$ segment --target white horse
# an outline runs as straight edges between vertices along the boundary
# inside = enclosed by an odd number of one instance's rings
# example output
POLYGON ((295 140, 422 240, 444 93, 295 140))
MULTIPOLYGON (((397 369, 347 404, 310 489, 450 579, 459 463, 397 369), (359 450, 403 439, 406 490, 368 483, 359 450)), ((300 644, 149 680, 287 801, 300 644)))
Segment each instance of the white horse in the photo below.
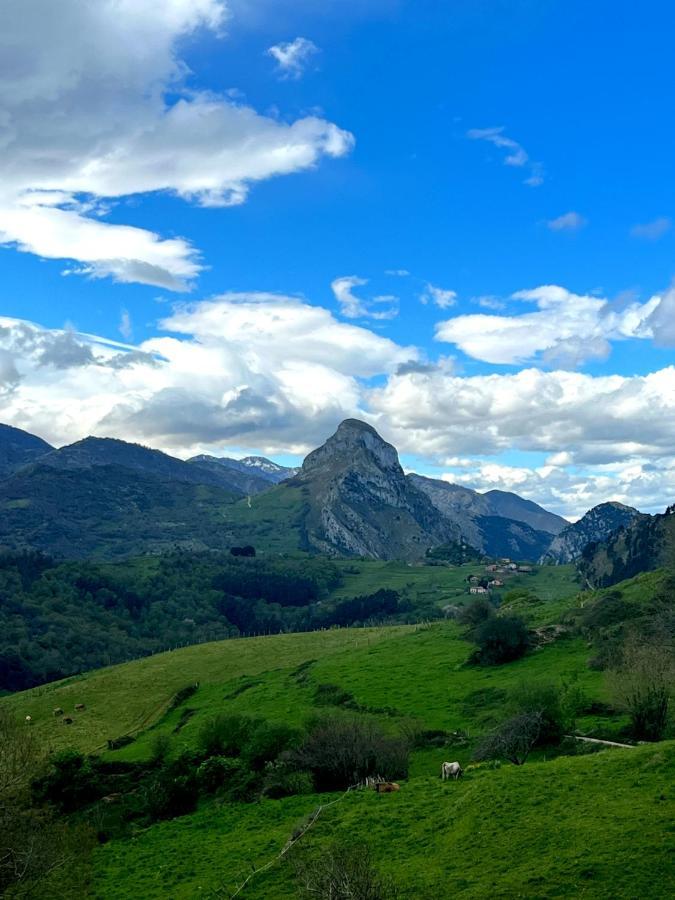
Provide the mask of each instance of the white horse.
POLYGON ((463 774, 463 770, 460 763, 455 761, 456 762, 443 762, 441 768, 441 776, 442 780, 447 780, 452 777, 455 780, 459 779, 463 774))

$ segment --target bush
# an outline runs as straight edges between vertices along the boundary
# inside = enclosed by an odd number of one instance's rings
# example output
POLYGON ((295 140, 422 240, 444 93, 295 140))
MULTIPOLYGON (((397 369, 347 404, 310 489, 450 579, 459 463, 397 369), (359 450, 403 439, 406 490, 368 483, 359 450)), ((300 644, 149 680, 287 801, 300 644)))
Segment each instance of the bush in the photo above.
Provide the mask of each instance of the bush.
POLYGON ((101 780, 96 770, 92 759, 77 751, 71 750, 64 750, 52 756, 49 761, 47 773, 33 781, 33 794, 37 802, 51 804, 60 811, 66 813, 72 812, 93 802, 105 793, 105 788, 101 784, 101 780))
POLYGON ((145 793, 144 811, 152 821, 174 818, 192 812, 196 808, 197 798, 196 780, 194 776, 186 775, 174 776, 170 770, 162 770, 149 784, 145 793))
POLYGON ((153 736, 150 749, 150 759, 153 764, 163 763, 167 758, 171 745, 171 739, 166 733, 160 732, 153 736))
POLYGON ((537 713, 524 712, 512 717, 504 722, 482 740, 474 753, 473 758, 477 761, 492 760, 504 758, 517 765, 524 764, 531 750, 539 738, 541 731, 541 715, 537 713))
POLYGON ((239 756, 254 730, 259 725, 259 720, 237 714, 221 714, 203 723, 198 735, 198 746, 204 756, 223 756, 234 757, 239 756))
POLYGON ((621 664, 610 675, 610 686, 617 703, 630 715, 632 736, 640 740, 658 741, 664 737, 668 723, 670 699, 675 683, 675 665, 672 641, 668 636, 655 636, 649 644, 639 634, 634 634, 627 641, 623 649, 621 664))
POLYGON ((473 599, 465 606, 460 611, 457 618, 459 623, 474 628, 493 616, 495 612, 495 606, 485 597, 480 596, 473 599))
POLYGON ((512 706, 516 714, 527 713, 540 716, 540 732, 536 743, 543 745, 559 743, 566 731, 573 730, 576 713, 582 702, 579 692, 575 687, 567 685, 559 686, 551 682, 535 682, 518 684, 512 696, 512 706))
POLYGON ((523 656, 529 647, 529 637, 527 627, 521 618, 516 616, 492 616, 477 627, 474 633, 474 639, 478 646, 477 658, 480 663, 486 665, 493 665, 500 664, 515 660, 523 656))
POLYGON ((401 895, 393 883, 386 877, 381 875, 372 863, 370 852, 367 846, 352 847, 340 845, 334 845, 326 850, 302 855, 295 861, 296 875, 300 898, 331 898, 331 900, 397 900, 401 895))
POLYGON ((287 796, 312 793, 314 789, 313 779, 310 772, 294 770, 286 761, 267 762, 265 769, 265 775, 263 787, 263 793, 273 799, 277 799, 287 796))
POLYGON ((197 771, 197 782, 201 790, 206 793, 215 793, 234 777, 240 773, 242 766, 240 761, 230 758, 214 756, 202 762, 197 771))
POLYGON ((297 731, 283 724, 260 722, 250 733, 241 751, 243 757, 250 768, 254 771, 261 771, 267 762, 274 760, 282 753, 288 750, 299 741, 300 736, 297 731))
POLYGON ((404 737, 386 735, 375 722, 366 719, 329 716, 315 722, 301 746, 289 755, 289 759, 296 769, 311 771, 318 791, 344 789, 360 782, 370 776, 380 776, 386 779, 407 777, 410 744, 404 737))

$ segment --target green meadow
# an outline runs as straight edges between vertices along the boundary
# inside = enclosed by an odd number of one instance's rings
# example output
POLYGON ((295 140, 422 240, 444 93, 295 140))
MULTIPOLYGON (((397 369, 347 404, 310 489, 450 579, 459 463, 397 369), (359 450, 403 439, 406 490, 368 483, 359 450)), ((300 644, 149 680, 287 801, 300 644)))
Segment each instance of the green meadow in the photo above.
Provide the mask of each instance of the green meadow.
MULTIPOLYGON (((74 747, 125 764, 149 761, 161 735, 171 758, 197 747, 201 727, 219 713, 239 713, 302 729, 318 713, 373 718, 388 732, 413 727, 465 734, 458 747, 428 746, 412 752, 409 773, 398 794, 379 795, 367 790, 352 791, 322 812, 311 829, 285 857, 251 879, 239 897, 295 898, 295 862, 304 847, 319 852, 333 844, 369 846, 375 864, 392 877, 404 897, 663 898, 675 892, 675 743, 669 742, 628 749, 609 749, 567 756, 557 749, 534 751, 526 765, 470 763, 475 742, 508 714, 511 693, 522 684, 552 683, 573 688, 581 696, 577 733, 617 739, 627 719, 612 710, 605 675, 587 664, 594 651, 584 637, 565 631, 512 663, 481 667, 468 662, 473 648, 460 624, 449 620, 413 625, 343 629, 232 640, 189 647, 79 676, 2 699, 20 716, 31 714, 37 735, 50 748, 74 747), (443 783, 439 778, 440 764, 448 758, 468 767, 463 780, 443 783), (197 691, 175 706, 171 701, 182 688, 198 683, 197 691), (108 750, 106 740, 132 735, 134 740, 118 750, 108 750), (51 712, 61 706, 75 721, 67 726, 51 712)), ((195 812, 148 826, 137 825, 95 849, 90 884, 94 898, 229 898, 251 872, 275 858, 297 828, 320 807, 342 795, 304 794, 236 803, 219 797, 203 799, 195 812)), ((341 562, 345 582, 337 591, 344 597, 387 586, 439 605, 466 600, 466 576, 483 568, 412 567, 400 563, 341 562)), ((530 595, 510 602, 537 629, 557 624, 562 614, 579 611, 591 595, 581 594, 568 567, 515 576, 507 586, 527 588, 530 595)), ((660 576, 654 574, 621 586, 625 602, 638 603, 658 585, 660 576)))

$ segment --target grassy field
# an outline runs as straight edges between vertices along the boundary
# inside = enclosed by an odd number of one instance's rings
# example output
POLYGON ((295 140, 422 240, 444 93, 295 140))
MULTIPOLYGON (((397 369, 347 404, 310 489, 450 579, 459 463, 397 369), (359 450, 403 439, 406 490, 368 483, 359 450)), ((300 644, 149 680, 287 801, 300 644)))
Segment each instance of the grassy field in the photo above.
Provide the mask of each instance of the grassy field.
MULTIPOLYGON (((324 813, 306 839, 319 848, 337 837, 358 846, 368 842, 380 866, 392 876, 407 898, 525 898, 650 898, 662 900, 675 892, 673 804, 675 745, 668 743, 634 750, 608 750, 589 757, 561 758, 550 762, 470 771, 461 782, 443 782, 431 775, 411 777, 399 794, 379 796, 371 792, 354 792, 324 813)), ((94 896, 101 899, 228 897, 254 867, 262 865, 278 853, 295 826, 318 806, 315 797, 295 797, 252 804, 208 804, 193 815, 151 827, 131 840, 110 843, 97 851, 94 896)), ((292 857, 251 880, 242 896, 257 900, 295 897, 292 857)))
POLYGON ((394 627, 352 631, 348 629, 232 640, 199 645, 153 656, 57 682, 3 698, 2 702, 22 716, 31 715, 39 738, 52 748, 71 746, 90 753, 111 739, 137 729, 146 728, 162 716, 175 692, 198 680, 205 694, 212 685, 221 686, 243 676, 254 676, 274 669, 297 665, 308 659, 329 658, 331 654, 367 642, 393 639, 401 629, 394 627), (75 720, 67 727, 51 713, 55 707, 60 707, 75 720), (73 707, 84 702, 87 710, 76 714, 73 707))
MULTIPOLYGON (((35 730, 50 747, 74 746, 89 752, 128 732, 138 732, 134 742, 104 756, 121 761, 147 761, 158 735, 168 736, 171 756, 196 746, 201 725, 219 712, 250 714, 301 728, 315 714, 339 708, 321 706, 319 686, 334 685, 351 697, 351 707, 394 730, 415 719, 426 728, 468 731, 469 743, 458 749, 424 749, 413 752, 409 775, 398 794, 379 796, 369 791, 354 792, 324 811, 303 842, 319 850, 333 841, 370 845, 374 861, 394 878, 404 897, 605 898, 662 898, 673 894, 675 743, 567 757, 537 750, 524 767, 484 765, 470 769, 461 782, 442 783, 437 775, 443 759, 456 759, 468 766, 474 741, 507 715, 511 693, 521 683, 573 684, 597 711, 577 718, 577 730, 590 735, 616 734, 625 721, 619 716, 596 713, 608 699, 603 674, 587 666, 592 650, 583 639, 565 635, 509 664, 484 668, 467 664, 473 646, 453 620, 426 625, 334 630, 228 641, 191 647, 107 669, 2 699, 21 715, 33 715, 35 730), (87 706, 69 727, 51 715, 56 705, 71 713, 77 702, 87 706), (175 710, 168 707, 179 689, 198 681, 198 690, 175 710)), ((239 882, 278 853, 296 827, 333 795, 303 795, 251 803, 204 800, 195 813, 133 831, 95 850, 92 896, 101 899, 231 897, 239 882)), ((344 562, 343 597, 389 587, 446 602, 464 596, 469 569, 410 567, 403 564, 344 562)), ((522 611, 533 625, 549 625, 578 603, 572 570, 563 567, 515 577, 508 587, 525 586, 541 599, 524 603, 522 611)), ((295 897, 293 851, 288 858, 253 879, 241 896, 269 900, 295 897)), ((659 574, 623 586, 623 597, 635 603, 655 588, 659 574)))

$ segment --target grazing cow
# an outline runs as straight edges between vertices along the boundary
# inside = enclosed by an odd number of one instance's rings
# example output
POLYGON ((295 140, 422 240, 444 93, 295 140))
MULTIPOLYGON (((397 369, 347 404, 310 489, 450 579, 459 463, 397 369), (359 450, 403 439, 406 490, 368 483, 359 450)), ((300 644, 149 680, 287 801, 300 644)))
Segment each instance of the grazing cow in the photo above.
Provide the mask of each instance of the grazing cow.
POLYGON ((73 719, 70 717, 64 717, 62 721, 63 725, 69 725, 73 723, 73 719))
POLYGON ((28 715, 26 715, 25 720, 26 723, 29 724, 32 722, 32 716, 28 715))
POLYGON ((62 708, 58 707, 53 709, 53 715, 56 717, 62 716, 64 714, 64 710, 62 708))
POLYGON ((375 789, 377 793, 388 793, 397 792, 401 790, 399 784, 391 782, 383 782, 375 784, 375 789))
POLYGON ((77 711, 81 711, 86 709, 84 708, 86 708, 84 703, 79 703, 75 705, 75 710, 77 711))
POLYGON ((447 780, 452 777, 455 780, 459 779, 463 774, 463 770, 459 762, 443 762, 441 768, 441 776, 442 780, 447 780))

